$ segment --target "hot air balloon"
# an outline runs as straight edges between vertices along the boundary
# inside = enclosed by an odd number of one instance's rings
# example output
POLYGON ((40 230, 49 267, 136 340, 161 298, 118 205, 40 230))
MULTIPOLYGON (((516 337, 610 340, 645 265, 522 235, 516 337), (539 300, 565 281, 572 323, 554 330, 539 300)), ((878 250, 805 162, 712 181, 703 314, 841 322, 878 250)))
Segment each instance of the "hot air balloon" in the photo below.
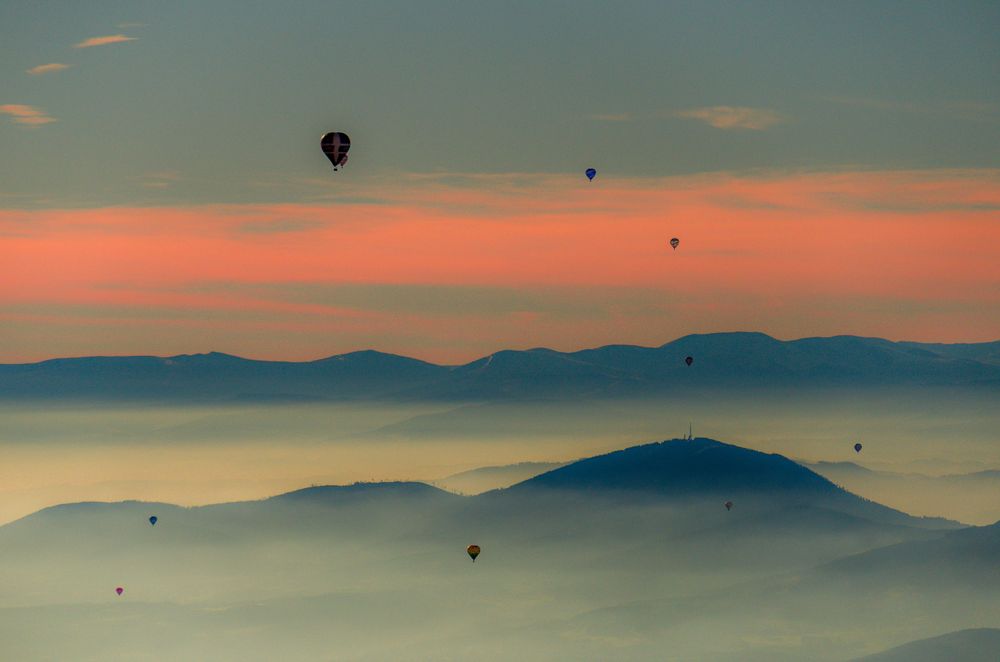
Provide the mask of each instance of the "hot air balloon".
POLYGON ((588 180, 592 181, 596 175, 597 173, 596 169, 592 168, 588 168, 585 172, 586 176, 587 176, 588 180))
POLYGON ((474 544, 467 547, 467 552, 471 558, 474 563, 477 558, 481 551, 480 547, 474 544))
POLYGON ((861 443, 856 443, 854 446, 854 450, 859 454, 863 447, 861 443))
POLYGON ((733 502, 732 501, 728 501, 724 504, 727 511, 731 510, 733 506, 733 502))
POLYGON ((348 158, 347 154, 351 145, 349 137, 345 133, 339 132, 330 132, 322 136, 321 141, 321 146, 322 150, 332 164, 335 171, 346 164, 348 158))
POLYGON ((679 244, 680 243, 678 238, 674 237, 675 238, 671 238, 669 242, 671 246, 675 251, 679 244))
POLYGON ((148 518, 151 525, 155 526, 158 520, 158 517, 154 515, 155 516, 151 516, 148 518))
POLYGON ((687 365, 691 366, 694 360, 692 356, 687 356, 684 360, 687 365))
POLYGON ((119 596, 123 593, 124 589, 121 587, 117 587, 115 590, 115 591, 119 596))

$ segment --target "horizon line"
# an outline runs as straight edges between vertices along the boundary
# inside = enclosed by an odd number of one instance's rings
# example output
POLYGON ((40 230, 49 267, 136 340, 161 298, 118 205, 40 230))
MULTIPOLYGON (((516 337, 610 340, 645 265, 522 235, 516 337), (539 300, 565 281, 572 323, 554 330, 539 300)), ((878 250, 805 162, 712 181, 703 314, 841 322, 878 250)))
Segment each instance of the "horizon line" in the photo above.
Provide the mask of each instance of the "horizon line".
POLYGON ((864 340, 876 340, 897 344, 942 345, 956 346, 1000 343, 1000 337, 994 340, 954 342, 895 340, 879 336, 868 336, 849 334, 818 335, 793 338, 779 338, 768 333, 760 331, 737 330, 735 331, 705 332, 689 333, 675 338, 659 345, 644 345, 628 343, 611 343, 595 346, 585 346, 574 349, 562 350, 541 346, 522 349, 502 348, 462 363, 439 363, 396 352, 370 348, 365 348, 300 360, 278 359, 262 359, 249 357, 222 351, 212 350, 201 352, 166 355, 150 354, 94 354, 71 356, 54 356, 33 361, 9 362, 0 362, 0 366, 13 366, 36 365, 52 361, 114 358, 151 358, 167 360, 171 359, 217 355, 253 362, 303 364, 311 363, 359 354, 372 353, 403 358, 422 362, 431 365, 448 368, 466 366, 489 358, 501 352, 526 352, 547 351, 562 354, 570 354, 583 351, 592 351, 613 347, 626 347, 644 349, 658 349, 687 338, 699 336, 759 335, 783 344, 805 340, 824 340, 840 338, 852 338, 864 340))

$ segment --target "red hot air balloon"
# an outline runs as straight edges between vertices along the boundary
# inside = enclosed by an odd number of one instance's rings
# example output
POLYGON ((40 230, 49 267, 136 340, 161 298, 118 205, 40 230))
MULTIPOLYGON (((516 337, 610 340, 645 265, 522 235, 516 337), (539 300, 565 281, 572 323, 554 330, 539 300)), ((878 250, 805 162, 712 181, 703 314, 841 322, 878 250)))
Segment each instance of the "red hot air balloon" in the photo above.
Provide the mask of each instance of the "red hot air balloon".
POLYGON ((124 590, 122 587, 117 587, 115 590, 115 591, 119 596, 122 595, 122 594, 124 590))
POLYGON ((482 549, 477 545, 474 544, 467 547, 467 552, 471 558, 474 563, 480 553, 482 549))

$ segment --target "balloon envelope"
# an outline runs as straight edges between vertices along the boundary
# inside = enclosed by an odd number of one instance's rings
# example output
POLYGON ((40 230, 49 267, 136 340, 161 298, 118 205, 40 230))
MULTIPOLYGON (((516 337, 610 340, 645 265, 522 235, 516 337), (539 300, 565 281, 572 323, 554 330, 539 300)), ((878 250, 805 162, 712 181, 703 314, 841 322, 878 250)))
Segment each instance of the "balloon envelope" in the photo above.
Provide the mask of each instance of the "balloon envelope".
POLYGON ((592 181, 594 177, 595 177, 597 172, 596 169, 592 168, 588 168, 585 172, 586 175, 588 179, 592 181))
POLYGON ((150 524, 155 526, 158 520, 158 516, 150 516, 149 519, 150 524))
POLYGON ((121 587, 117 587, 115 590, 116 592, 119 596, 123 593, 124 589, 121 587))
POLYGON ((323 152, 327 157, 336 170, 338 166, 343 166, 347 160, 347 152, 349 151, 351 143, 347 134, 340 132, 330 132, 322 136, 321 141, 321 148, 323 152))
POLYGON ((687 356, 684 360, 687 365, 690 366, 692 365, 693 361, 694 360, 692 356, 687 356))
POLYGON ((669 242, 672 247, 675 251, 680 242, 678 238, 674 237, 669 242))
POLYGON ((728 501, 724 504, 727 510, 727 511, 732 509, 731 508, 733 507, 733 503, 732 501, 728 501))
POLYGON ((471 558, 474 563, 477 558, 481 551, 480 546, 472 544, 467 547, 467 552, 471 558))
POLYGON ((854 446, 854 450, 859 453, 862 449, 862 444, 858 443, 857 442, 854 446))

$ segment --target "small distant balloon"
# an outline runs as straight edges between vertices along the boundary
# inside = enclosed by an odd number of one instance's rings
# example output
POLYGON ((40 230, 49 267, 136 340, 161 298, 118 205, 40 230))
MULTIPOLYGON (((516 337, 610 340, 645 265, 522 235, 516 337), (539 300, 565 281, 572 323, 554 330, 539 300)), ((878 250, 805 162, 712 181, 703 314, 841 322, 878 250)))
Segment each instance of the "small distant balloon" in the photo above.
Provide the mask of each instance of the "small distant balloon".
POLYGON ((467 552, 471 558, 474 563, 480 553, 482 549, 477 545, 474 544, 467 547, 467 552))
POLYGON ((155 516, 151 516, 148 518, 151 525, 155 526, 158 520, 158 517, 154 515, 155 516))
POLYGON ((733 506, 733 502, 732 501, 728 501, 724 504, 727 511, 731 510, 733 506))
POLYGON ((117 587, 115 590, 115 591, 119 596, 122 595, 122 594, 124 590, 122 587, 117 587))
POLYGON ((321 149, 330 161, 335 171, 346 164, 351 143, 350 139, 345 133, 339 132, 330 132, 322 136, 321 141, 321 149))
POLYGON ((687 356, 684 360, 684 361, 688 366, 692 365, 694 360, 692 356, 687 356))
POLYGON ((588 180, 592 181, 596 175, 597 173, 596 169, 592 168, 588 168, 585 172, 586 176, 587 176, 588 180))
POLYGON ((675 238, 671 238, 669 242, 672 247, 675 251, 678 246, 680 242, 678 238, 674 237, 675 238))
POLYGON ((854 446, 854 450, 859 454, 863 447, 861 443, 856 443, 854 446))

